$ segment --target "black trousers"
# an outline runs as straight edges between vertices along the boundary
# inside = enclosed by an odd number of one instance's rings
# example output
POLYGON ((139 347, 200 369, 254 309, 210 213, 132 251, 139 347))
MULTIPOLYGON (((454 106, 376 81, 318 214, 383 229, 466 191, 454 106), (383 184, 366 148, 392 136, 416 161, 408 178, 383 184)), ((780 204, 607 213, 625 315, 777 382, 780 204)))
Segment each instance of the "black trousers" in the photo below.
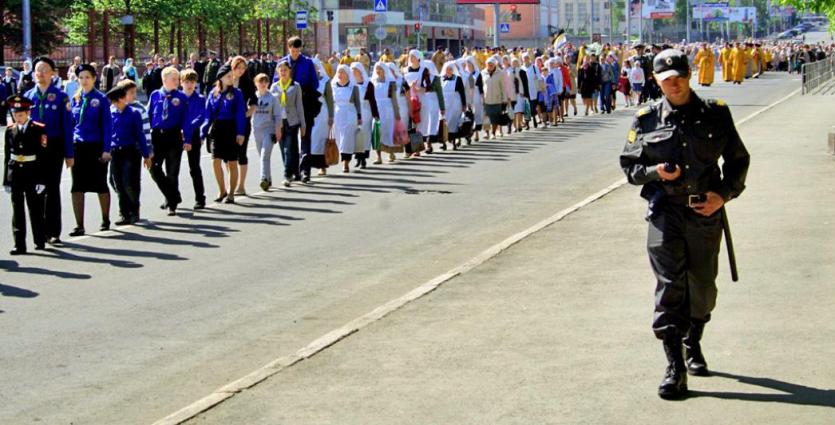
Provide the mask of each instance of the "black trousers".
POLYGON ((166 130, 154 129, 152 132, 152 140, 154 155, 152 162, 151 173, 152 178, 159 188, 165 198, 169 208, 176 208, 182 201, 179 189, 179 175, 183 149, 182 132, 178 129, 172 129, 166 130))
POLYGON ((721 211, 709 217, 698 215, 688 207, 668 203, 657 206, 657 212, 650 220, 647 245, 651 265, 657 280, 653 331, 660 340, 669 335, 686 335, 693 323, 707 323, 716 304, 717 290, 715 281, 718 273, 718 258, 723 229, 722 224, 721 211))
POLYGON ((125 218, 139 218, 140 206, 140 190, 142 159, 141 153, 134 147, 124 147, 111 150, 110 181, 111 185, 117 193, 118 198, 120 215, 125 218))
POLYGON ((44 198, 36 193, 36 174, 38 169, 34 162, 22 164, 9 165, 16 168, 12 171, 11 191, 11 198, 13 214, 12 221, 12 226, 15 248, 26 251, 26 208, 29 208, 29 217, 35 244, 42 245, 46 242, 43 207, 44 207, 44 198))
POLYGON ((191 140, 191 150, 187 154, 189 169, 195 195, 195 201, 205 203, 205 190, 201 165, 201 151, 202 141, 199 136, 199 130, 195 130, 194 135, 191 140))
POLYGON ((316 116, 318 115, 322 107, 326 107, 318 100, 319 95, 315 90, 311 93, 303 90, 302 97, 306 127, 305 135, 301 137, 300 150, 300 170, 303 177, 310 177, 312 168, 314 164, 314 159, 311 153, 311 138, 312 130, 316 116))
MULTIPOLYGON (((47 238, 60 237, 62 225, 61 204, 61 195, 60 188, 64 163, 65 160, 63 154, 51 152, 46 154, 42 165, 43 179, 46 188, 44 194, 44 205, 43 209, 44 217, 44 230, 47 238)), ((52 143, 57 143, 63 148, 63 140, 49 142, 52 143)))

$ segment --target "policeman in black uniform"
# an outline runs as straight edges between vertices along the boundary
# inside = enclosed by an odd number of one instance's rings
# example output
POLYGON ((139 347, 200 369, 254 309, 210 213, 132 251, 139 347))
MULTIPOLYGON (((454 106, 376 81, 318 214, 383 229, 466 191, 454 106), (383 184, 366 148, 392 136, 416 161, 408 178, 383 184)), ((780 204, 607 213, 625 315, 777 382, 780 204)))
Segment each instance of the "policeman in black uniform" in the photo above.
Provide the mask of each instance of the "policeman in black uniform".
POLYGON ((708 376, 707 364, 701 352, 700 339, 716 302, 717 290, 715 282, 718 271, 718 256, 723 229, 724 204, 740 195, 744 188, 750 157, 737 132, 729 109, 723 101, 702 99, 689 88, 690 70, 687 56, 679 50, 668 49, 656 56, 653 64, 654 74, 664 95, 660 101, 638 111, 627 136, 627 142, 619 161, 630 183, 643 186, 641 196, 649 201, 648 251, 652 268, 657 280, 653 332, 662 342, 669 363, 658 393, 663 398, 679 398, 687 393, 687 374, 708 376), (721 169, 718 163, 720 157, 724 160, 721 169))
POLYGON ((45 189, 42 170, 42 164, 47 144, 47 137, 44 125, 30 119, 31 100, 22 96, 10 96, 6 101, 13 113, 14 122, 5 132, 5 154, 3 182, 6 192, 11 194, 13 214, 12 226, 15 245, 10 255, 26 254, 26 208, 28 207, 36 251, 45 249, 46 238, 44 230, 43 201, 42 193, 45 189))

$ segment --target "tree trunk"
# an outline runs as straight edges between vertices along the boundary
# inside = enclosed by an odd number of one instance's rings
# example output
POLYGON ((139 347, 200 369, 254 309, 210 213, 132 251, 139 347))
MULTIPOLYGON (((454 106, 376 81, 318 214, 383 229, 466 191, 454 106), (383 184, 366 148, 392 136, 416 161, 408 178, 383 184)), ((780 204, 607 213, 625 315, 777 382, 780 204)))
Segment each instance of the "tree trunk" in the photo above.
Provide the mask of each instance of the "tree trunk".
POLYGON ((160 54, 160 23, 158 17, 155 16, 153 20, 153 36, 154 54, 160 54))
POLYGON ((104 10, 102 18, 102 39, 103 61, 109 63, 110 49, 109 12, 104 10))
POLYGON ((95 27, 96 13, 92 9, 88 11, 88 26, 87 51, 86 53, 87 57, 85 61, 89 63, 95 61, 95 50, 96 36, 95 27))
POLYGON ((176 27, 175 23, 172 22, 170 25, 169 36, 169 48, 168 53, 169 55, 174 53, 175 51, 175 43, 176 27))
POLYGON ((244 51, 245 35, 245 31, 242 23, 239 23, 238 26, 239 34, 239 38, 238 55, 242 55, 244 51))
POLYGON ((266 51, 270 52, 271 50, 271 22, 269 18, 268 17, 265 21, 266 45, 266 51))
POLYGON ((289 53, 287 47, 287 37, 288 33, 287 28, 288 21, 285 19, 286 20, 282 20, 282 40, 283 52, 283 56, 285 56, 289 53))
POLYGON ((219 32, 218 36, 219 40, 218 52, 217 52, 221 62, 225 62, 226 56, 225 48, 224 31, 224 27, 221 25, 218 32, 219 32))
POLYGON ((198 20, 197 25, 198 47, 198 51, 201 53, 206 51, 206 39, 205 28, 202 24, 202 22, 198 20))
POLYGON ((262 46, 261 19, 256 19, 256 40, 255 49, 258 53, 262 52, 262 46))
POLYGON ((183 29, 182 20, 178 19, 177 22, 177 53, 181 63, 183 63, 187 60, 186 55, 183 49, 183 36, 182 31, 183 29))

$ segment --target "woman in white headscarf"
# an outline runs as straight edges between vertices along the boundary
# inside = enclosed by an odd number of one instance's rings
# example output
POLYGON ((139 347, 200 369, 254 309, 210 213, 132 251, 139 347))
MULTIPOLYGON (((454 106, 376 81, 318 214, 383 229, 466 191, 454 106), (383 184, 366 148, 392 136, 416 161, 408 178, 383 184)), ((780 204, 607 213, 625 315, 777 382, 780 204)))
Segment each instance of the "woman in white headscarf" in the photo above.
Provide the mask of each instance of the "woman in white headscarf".
POLYGON ((474 118, 474 137, 475 141, 479 141, 479 133, 482 129, 484 122, 484 84, 481 71, 475 57, 471 56, 467 56, 467 68, 474 78, 474 85, 472 103, 474 118))
MULTIPOLYGON (((453 61, 449 61, 444 64, 441 71, 444 102, 446 107, 444 118, 446 122, 448 131, 448 137, 452 144, 453 149, 457 150, 458 143, 457 141, 461 115, 466 104, 466 94, 463 81, 460 77, 456 63, 453 61)), ((442 150, 447 150, 445 141, 442 145, 442 150)))
POLYGON ((426 153, 433 154, 432 143, 437 142, 441 118, 445 113, 445 106, 441 81, 435 64, 430 60, 425 60, 421 62, 424 69, 421 87, 424 91, 425 96, 422 102, 421 117, 421 122, 418 129, 423 136, 426 144, 426 153))
POLYGON ((320 169, 319 176, 326 175, 326 170, 328 166, 325 160, 325 150, 328 134, 333 124, 334 110, 333 87, 329 84, 330 80, 323 63, 318 59, 314 58, 313 62, 317 69, 318 83, 317 91, 319 95, 319 102, 323 105, 318 115, 315 117, 311 132, 311 167, 320 169))
MULTIPOLYGON (((468 113, 472 113, 473 98, 475 90, 475 79, 472 73, 468 69, 468 63, 467 58, 463 57, 456 60, 456 66, 464 86, 466 103, 462 109, 468 113)), ((470 132, 459 126, 459 138, 465 138, 468 145, 471 143, 472 134, 470 134, 473 127, 470 127, 470 132)), ((473 120, 472 116, 468 119, 473 120)), ((461 124, 463 127, 463 120, 461 124)))
POLYGON ((344 64, 338 66, 334 79, 331 81, 334 103, 333 131, 340 151, 343 165, 343 172, 349 172, 350 160, 356 151, 357 147, 356 138, 358 127, 362 122, 361 109, 359 90, 353 79, 353 73, 349 66, 344 64))
POLYGON ((388 63, 387 65, 392 76, 395 82, 397 97, 398 110, 400 115, 400 119, 408 129, 409 116, 410 112, 408 98, 408 86, 404 84, 404 79, 398 65, 393 63, 388 63))
MULTIPOLYGON (((423 109, 426 87, 431 87, 431 79, 428 78, 428 72, 424 67, 422 61, 423 56, 421 52, 417 50, 411 50, 407 57, 407 62, 403 72, 403 85, 406 92, 406 99, 410 106, 409 110, 410 124, 410 133, 415 133, 422 134, 420 130, 422 126, 424 113, 423 109)), ((411 143, 405 147, 406 158, 413 157, 419 157, 424 148, 423 143, 411 143)))
POLYGON ((378 110, 380 126, 380 146, 375 147, 377 158, 374 164, 382 164, 381 151, 385 152, 389 154, 389 162, 395 162, 395 153, 403 151, 401 147, 394 144, 394 129, 395 121, 401 121, 399 106, 397 100, 397 91, 396 82, 389 71, 389 67, 383 62, 377 62, 374 67, 374 72, 371 81, 374 88, 374 95, 378 110))
POLYGON ((374 87, 369 78, 366 70, 363 64, 359 62, 355 62, 350 65, 354 79, 358 88, 361 101, 361 113, 362 119, 360 136, 363 140, 357 140, 357 150, 355 153, 356 166, 364 170, 367 166, 367 159, 369 158, 372 147, 371 132, 373 123, 372 119, 379 119, 379 114, 374 94, 374 87))
POLYGON ((511 60, 511 67, 508 73, 511 77, 514 90, 516 94, 515 103, 513 106, 514 120, 516 131, 521 133, 524 119, 525 106, 529 93, 528 79, 526 71, 521 66, 521 62, 518 58, 514 57, 511 60))

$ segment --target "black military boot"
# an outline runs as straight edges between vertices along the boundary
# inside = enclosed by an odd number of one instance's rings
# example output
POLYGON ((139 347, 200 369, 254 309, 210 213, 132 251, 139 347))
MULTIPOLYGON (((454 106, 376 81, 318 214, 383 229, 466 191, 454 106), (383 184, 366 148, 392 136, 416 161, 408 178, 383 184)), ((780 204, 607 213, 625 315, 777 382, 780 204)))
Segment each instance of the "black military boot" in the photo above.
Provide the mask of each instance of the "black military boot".
POLYGON ((704 357, 701 349, 700 342, 704 331, 705 323, 698 323, 691 326, 688 336, 683 341, 686 352, 686 363, 688 374, 696 376, 709 376, 710 374, 704 357))
POLYGON ((664 399, 676 399, 681 398, 687 394, 687 375, 683 352, 681 335, 671 335, 664 338, 663 345, 668 362, 668 366, 663 379, 659 387, 658 392, 659 396, 664 399))

